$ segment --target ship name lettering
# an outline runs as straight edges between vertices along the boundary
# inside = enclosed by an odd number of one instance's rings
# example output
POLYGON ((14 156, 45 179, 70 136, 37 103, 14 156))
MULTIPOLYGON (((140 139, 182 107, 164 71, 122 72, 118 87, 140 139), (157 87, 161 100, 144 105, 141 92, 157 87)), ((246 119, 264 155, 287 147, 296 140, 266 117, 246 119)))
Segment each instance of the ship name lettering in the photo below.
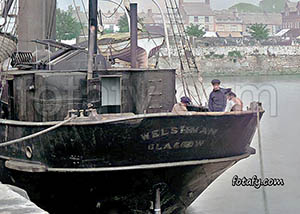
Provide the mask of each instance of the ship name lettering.
POLYGON ((202 141, 187 141, 171 143, 162 144, 158 143, 150 144, 148 146, 148 150, 153 151, 171 150, 181 149, 185 149, 196 148, 201 147, 204 143, 204 141, 200 140, 202 141))
POLYGON ((182 134, 193 134, 208 135, 213 136, 217 134, 218 129, 202 127, 182 126, 180 127, 174 127, 158 129, 150 131, 151 132, 144 133, 140 135, 143 141, 145 141, 157 138, 171 135, 182 134))

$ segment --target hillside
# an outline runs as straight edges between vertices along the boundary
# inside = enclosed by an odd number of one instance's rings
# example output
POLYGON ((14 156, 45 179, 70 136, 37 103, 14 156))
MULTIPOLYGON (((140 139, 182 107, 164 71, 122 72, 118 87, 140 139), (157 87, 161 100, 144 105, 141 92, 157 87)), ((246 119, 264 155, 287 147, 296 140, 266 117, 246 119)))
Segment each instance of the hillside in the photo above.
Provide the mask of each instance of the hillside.
POLYGON ((262 12, 262 9, 259 7, 255 5, 247 3, 240 3, 236 4, 228 9, 232 10, 237 9, 238 12, 254 12, 252 13, 258 12, 262 12))

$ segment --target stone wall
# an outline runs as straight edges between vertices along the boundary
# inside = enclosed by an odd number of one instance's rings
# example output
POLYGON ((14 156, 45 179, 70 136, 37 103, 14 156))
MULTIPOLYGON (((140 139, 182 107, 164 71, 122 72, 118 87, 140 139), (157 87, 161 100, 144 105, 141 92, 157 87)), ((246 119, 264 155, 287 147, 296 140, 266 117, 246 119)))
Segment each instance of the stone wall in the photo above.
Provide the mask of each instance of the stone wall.
MULTIPOLYGON (((262 74, 291 74, 300 73, 300 46, 254 46, 252 47, 214 47, 198 48, 194 50, 196 57, 196 61, 201 71, 205 75, 239 75, 262 74)), ((172 52, 172 59, 169 66, 179 68, 179 61, 175 49, 172 52)), ((162 67, 168 66, 166 62, 168 61, 166 52, 164 49, 164 55, 160 61, 163 65, 162 67)))
POLYGON ((228 53, 235 51, 236 51, 240 52, 243 56, 252 55, 260 55, 287 56, 285 55, 292 56, 299 55, 300 57, 300 46, 259 46, 239 47, 229 46, 225 46, 223 47, 210 47, 198 48, 194 49, 194 52, 196 56, 204 56, 213 52, 214 53, 220 55, 225 54, 223 55, 228 55, 228 53))

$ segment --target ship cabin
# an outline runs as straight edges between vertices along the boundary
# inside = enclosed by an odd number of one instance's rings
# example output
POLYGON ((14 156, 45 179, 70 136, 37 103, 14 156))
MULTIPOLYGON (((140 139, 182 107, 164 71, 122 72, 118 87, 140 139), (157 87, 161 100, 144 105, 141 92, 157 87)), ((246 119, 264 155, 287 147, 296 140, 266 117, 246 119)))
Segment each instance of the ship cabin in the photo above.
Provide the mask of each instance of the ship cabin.
POLYGON ((96 109, 98 114, 112 114, 116 115, 129 114, 136 114, 170 112, 176 100, 175 95, 175 69, 137 69, 125 68, 103 69, 103 61, 101 60, 95 65, 91 79, 87 80, 87 51, 83 50, 71 50, 70 53, 65 53, 52 59, 49 58, 48 62, 40 63, 29 63, 25 64, 16 61, 21 58, 22 52, 13 58, 14 66, 20 69, 5 72, 8 83, 8 119, 14 120, 39 122, 64 120, 70 110, 81 111, 85 115, 87 109, 96 109))

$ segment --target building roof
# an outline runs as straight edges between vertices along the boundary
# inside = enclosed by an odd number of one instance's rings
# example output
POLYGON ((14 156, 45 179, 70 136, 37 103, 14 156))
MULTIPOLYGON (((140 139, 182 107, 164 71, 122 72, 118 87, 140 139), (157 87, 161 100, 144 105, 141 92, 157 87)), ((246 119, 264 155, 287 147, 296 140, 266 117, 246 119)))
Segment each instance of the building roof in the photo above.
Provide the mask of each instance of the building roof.
POLYGON ((242 19, 243 23, 247 25, 259 23, 259 24, 274 25, 282 25, 282 17, 280 13, 240 13, 238 16, 242 19))
POLYGON ((244 36, 240 33, 242 32, 217 32, 218 36, 224 38, 229 37, 236 38, 240 38, 244 36))
POLYGON ((296 38, 300 36, 300 29, 284 29, 282 30, 276 34, 274 35, 276 36, 283 37, 281 36, 287 37, 296 38))
POLYGON ((291 30, 289 29, 283 29, 281 30, 273 36, 279 37, 283 36, 285 34, 289 31, 291 30))
POLYGON ((184 2, 182 5, 183 8, 187 16, 213 16, 213 12, 211 8, 210 9, 210 5, 202 2, 184 2))
POLYGON ((207 37, 218 37, 217 33, 215 32, 204 32, 206 33, 202 36, 206 38, 207 37))

